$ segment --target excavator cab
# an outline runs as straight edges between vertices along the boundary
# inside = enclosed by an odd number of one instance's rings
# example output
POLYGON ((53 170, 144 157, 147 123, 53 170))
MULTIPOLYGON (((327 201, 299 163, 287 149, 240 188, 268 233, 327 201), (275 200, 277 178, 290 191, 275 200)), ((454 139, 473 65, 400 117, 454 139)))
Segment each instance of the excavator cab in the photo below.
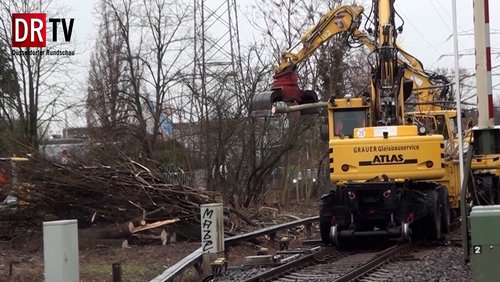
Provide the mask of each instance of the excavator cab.
POLYGON ((342 136, 352 137, 355 128, 360 128, 366 126, 366 111, 357 109, 353 110, 343 110, 334 112, 334 136, 344 137, 342 136))
POLYGON ((328 106, 330 125, 330 139, 345 138, 353 138, 354 130, 356 128, 362 128, 370 125, 369 115, 370 117, 370 102, 363 98, 352 98, 347 97, 340 99, 330 99, 328 106))

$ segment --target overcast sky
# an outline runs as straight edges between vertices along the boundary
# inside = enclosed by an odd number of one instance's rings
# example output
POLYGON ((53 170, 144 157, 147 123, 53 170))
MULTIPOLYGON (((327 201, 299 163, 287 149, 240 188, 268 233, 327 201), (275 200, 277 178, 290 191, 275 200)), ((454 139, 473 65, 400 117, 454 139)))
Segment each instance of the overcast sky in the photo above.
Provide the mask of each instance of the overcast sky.
MULTIPOLYGON (((407 51, 422 61, 426 69, 434 69, 438 67, 453 68, 453 40, 450 36, 453 30, 452 19, 452 0, 396 0, 396 10, 403 18, 405 22, 403 33, 399 38, 400 44, 407 51)), ((98 23, 94 14, 98 0, 79 1, 75 0, 57 0, 70 8, 69 17, 75 17, 74 33, 75 39, 80 46, 75 59, 79 61, 82 74, 78 76, 78 80, 84 92, 89 56, 97 35, 98 23)), ((465 54, 460 60, 460 66, 470 70, 474 70, 474 38, 472 34, 473 27, 472 0, 456 0, 458 9, 458 24, 459 38, 459 53, 465 54)), ((500 0, 489 0, 490 12, 490 22, 491 38, 494 93, 499 97, 500 91, 500 0)), ((254 0, 237 0, 238 5, 243 9, 254 2, 254 0)), ((365 10, 370 8, 371 0, 361 0, 360 3, 366 3, 365 10)), ((226 0, 210 0, 206 3, 216 2, 220 3, 226 0)), ((242 34, 249 34, 246 29, 242 34)))
MULTIPOLYGON (((448 67, 453 66, 453 56, 453 39, 449 37, 453 33, 452 10, 451 0, 446 1, 424 0, 413 1, 409 0, 399 0, 395 2, 398 13, 405 19, 405 28, 401 41, 404 46, 412 53, 422 60, 428 68, 432 68, 436 66, 441 66, 448 67)), ((457 11, 459 40, 459 53, 468 54, 461 59, 461 63, 466 67, 474 68, 474 58, 473 54, 474 42, 474 38, 472 34, 473 28, 473 13, 472 0, 457 0, 457 11)), ((493 47, 493 65, 500 65, 499 53, 500 49, 496 48, 500 43, 500 18, 498 17, 500 10, 500 1, 496 0, 489 0, 490 12, 491 47, 493 47)))

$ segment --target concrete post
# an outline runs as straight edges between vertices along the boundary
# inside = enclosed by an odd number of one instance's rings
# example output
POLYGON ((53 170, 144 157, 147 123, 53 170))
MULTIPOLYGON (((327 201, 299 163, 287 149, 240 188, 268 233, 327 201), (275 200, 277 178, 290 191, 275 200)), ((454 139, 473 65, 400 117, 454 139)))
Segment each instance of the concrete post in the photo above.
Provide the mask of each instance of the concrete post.
POLYGON ((494 114, 492 88, 492 80, 491 71, 492 67, 491 60, 490 35, 489 14, 489 0, 473 0, 474 30, 475 52, 476 75, 477 97, 478 119, 478 129, 489 128, 493 127, 494 114))
POLYGON ((224 232, 223 209, 223 203, 214 203, 212 204, 208 204, 200 205, 201 215, 201 239, 203 255, 203 274, 205 277, 211 273, 211 263, 218 258, 224 257, 224 232))
POLYGON ((43 222, 44 261, 44 267, 45 281, 50 282, 79 282, 79 266, 78 243, 77 220, 61 220, 59 221, 43 222))

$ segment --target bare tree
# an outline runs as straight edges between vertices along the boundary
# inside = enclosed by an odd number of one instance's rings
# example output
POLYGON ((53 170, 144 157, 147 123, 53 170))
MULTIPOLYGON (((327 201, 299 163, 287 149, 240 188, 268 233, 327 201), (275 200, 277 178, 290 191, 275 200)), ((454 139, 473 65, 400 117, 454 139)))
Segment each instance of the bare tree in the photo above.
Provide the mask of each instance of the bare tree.
POLYGON ((121 90, 127 104, 127 109, 131 112, 128 117, 130 132, 142 145, 142 152, 149 157, 154 157, 156 145, 161 136, 161 129, 165 121, 162 117, 169 112, 168 103, 176 89, 178 72, 186 67, 182 60, 184 52, 189 44, 185 27, 189 9, 183 1, 147 0, 137 3, 131 0, 116 1, 108 0, 103 0, 104 5, 110 10, 110 21, 115 22, 122 47, 121 54, 124 64, 124 72, 121 78, 127 84, 121 90))
POLYGON ((109 8, 102 1, 99 11, 101 18, 99 29, 100 36, 96 42, 94 51, 90 60, 86 105, 87 111, 86 113, 88 126, 94 129, 99 136, 108 136, 112 139, 118 135, 127 135, 126 129, 127 121, 130 114, 125 94, 127 87, 124 76, 126 71, 125 62, 123 59, 123 54, 124 50, 116 21, 111 20, 109 8))
POLYGON ((170 115, 173 111, 171 101, 177 89, 176 86, 180 77, 180 73, 187 68, 189 64, 182 60, 189 45, 189 30, 185 22, 190 18, 190 6, 185 4, 184 1, 152 0, 143 0, 145 17, 142 24, 147 30, 146 41, 151 43, 146 44, 146 49, 150 51, 145 53, 141 59, 145 66, 146 74, 144 78, 146 84, 145 87, 150 90, 144 97, 148 110, 151 115, 152 125, 152 131, 147 140, 150 151, 153 151, 161 133, 162 126, 166 125, 166 114, 170 115))
MULTIPOLYGON (((116 22, 119 40, 124 47, 120 51, 124 65, 120 80, 126 83, 120 90, 130 112, 131 129, 136 139, 142 142, 144 152, 153 157, 161 142, 162 113, 177 115, 179 120, 190 124, 191 128, 183 133, 191 139, 186 146, 199 155, 200 161, 208 179, 208 188, 221 190, 233 204, 246 206, 261 200, 267 191, 270 176, 277 167, 284 167, 285 171, 282 184, 286 187, 289 179, 287 169, 294 174, 303 169, 312 167, 321 154, 318 138, 305 136, 317 136, 317 122, 314 118, 299 120, 285 116, 260 121, 250 116, 250 102, 255 93, 268 90, 272 80, 272 67, 278 62, 282 51, 300 36, 319 14, 318 1, 277 1, 272 11, 262 10, 264 23, 259 27, 265 36, 242 51, 239 60, 228 65, 212 66, 208 69, 201 65, 187 65, 185 60, 190 54, 185 52, 191 42, 187 35, 188 29, 182 24, 191 21, 188 7, 181 2, 160 0, 143 2, 140 6, 129 0, 117 1, 103 0, 111 13, 110 22, 116 22), (196 77, 195 73, 202 73, 204 77, 196 77), (203 88, 199 88, 200 80, 204 82, 203 88)), ((304 73, 314 73, 314 78, 310 75, 304 75, 303 86, 320 85, 316 64, 317 58, 303 66, 304 73)), ((281 195, 286 198, 286 188, 281 195)))

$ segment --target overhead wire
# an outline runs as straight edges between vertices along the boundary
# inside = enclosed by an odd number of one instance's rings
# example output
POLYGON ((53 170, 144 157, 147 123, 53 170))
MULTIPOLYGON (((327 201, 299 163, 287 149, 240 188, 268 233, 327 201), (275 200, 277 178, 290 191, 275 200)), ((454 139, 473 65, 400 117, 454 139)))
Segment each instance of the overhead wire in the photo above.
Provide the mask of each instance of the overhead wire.
POLYGON ((399 8, 398 6, 399 13, 400 13, 402 17, 406 18, 407 22, 414 28, 416 32, 428 45, 429 46, 435 50, 433 51, 439 52, 434 46, 434 45, 430 43, 427 39, 417 28, 411 21, 409 21, 407 16, 403 13, 399 8))
MULTIPOLYGON (((443 17, 439 11, 440 10, 436 8, 433 3, 436 2, 431 0, 432 1, 429 1, 432 7, 436 13, 440 18, 441 20, 446 26, 451 35, 452 34, 453 34, 452 30, 447 23, 448 23, 443 17)), ((440 2, 441 1, 436 1, 441 8, 442 10, 446 10, 442 5, 440 2)), ((462 42, 458 41, 459 46, 462 48, 465 47, 460 43, 462 42)), ((449 18, 449 14, 448 17, 450 22, 452 19, 449 18)))
POLYGON ((429 1, 433 9, 439 17, 444 25, 446 26, 449 32, 452 32, 452 28, 448 25, 448 23, 443 17, 439 11, 435 6, 433 3, 434 1, 430 0, 432 1, 429 1))
MULTIPOLYGON (((449 40, 444 40, 441 42, 433 44, 428 40, 426 36, 423 35, 411 21, 409 21, 407 16, 398 7, 397 12, 398 10, 398 15, 403 22, 405 18, 407 22, 408 21, 415 31, 423 40, 427 45, 427 46, 433 50, 437 53, 441 53, 436 46, 445 44, 449 40)), ((439 7, 434 4, 432 0, 428 2, 430 2, 432 8, 437 15, 440 19, 447 30, 450 31, 451 29, 448 21, 445 20, 445 16, 443 16, 443 13, 439 11, 440 7, 443 11, 446 10, 441 3, 437 0, 439 7)), ((372 6, 368 15, 367 19, 370 19, 370 15, 372 14, 373 10, 373 6, 372 6)), ((369 30, 366 25, 371 21, 367 20, 365 23, 365 30, 369 30)), ((463 44, 459 40, 459 44, 462 49, 464 48, 463 44)), ((397 7, 396 3, 393 4, 397 7)), ((367 15, 364 13, 365 17, 367 15)))

